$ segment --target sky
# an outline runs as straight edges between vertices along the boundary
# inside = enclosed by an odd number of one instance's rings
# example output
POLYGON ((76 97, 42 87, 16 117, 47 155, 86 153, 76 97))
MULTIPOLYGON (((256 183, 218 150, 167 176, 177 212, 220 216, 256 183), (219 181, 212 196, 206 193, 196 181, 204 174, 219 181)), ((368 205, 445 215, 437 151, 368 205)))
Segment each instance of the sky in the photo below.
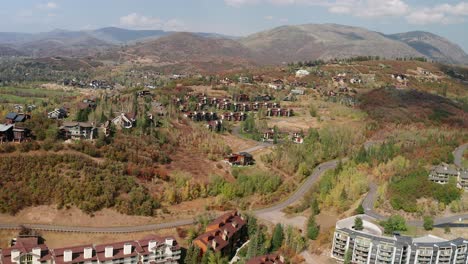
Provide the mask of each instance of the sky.
POLYGON ((242 36, 283 25, 315 23, 331 23, 362 27, 387 34, 419 30, 428 31, 442 36, 458 44, 468 53, 468 1, 452 0, 285 0, 44 0, 0 0, 2 3, 0 9, 0 32, 43 32, 56 29, 77 30, 88 30, 111 26, 133 29, 156 29, 199 32, 212 32, 237 36, 242 36))

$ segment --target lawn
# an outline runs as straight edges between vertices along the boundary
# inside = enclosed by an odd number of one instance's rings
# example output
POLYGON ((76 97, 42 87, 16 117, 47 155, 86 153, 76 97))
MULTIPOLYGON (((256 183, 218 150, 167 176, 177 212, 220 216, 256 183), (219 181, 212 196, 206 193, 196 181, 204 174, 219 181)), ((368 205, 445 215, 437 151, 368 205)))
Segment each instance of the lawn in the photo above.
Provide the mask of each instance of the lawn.
POLYGON ((34 103, 41 102, 51 98, 55 98, 65 96, 72 96, 76 94, 75 92, 68 92, 60 90, 54 90, 37 87, 15 87, 8 86, 4 87, 0 87, 0 103, 10 103, 19 104, 34 103))

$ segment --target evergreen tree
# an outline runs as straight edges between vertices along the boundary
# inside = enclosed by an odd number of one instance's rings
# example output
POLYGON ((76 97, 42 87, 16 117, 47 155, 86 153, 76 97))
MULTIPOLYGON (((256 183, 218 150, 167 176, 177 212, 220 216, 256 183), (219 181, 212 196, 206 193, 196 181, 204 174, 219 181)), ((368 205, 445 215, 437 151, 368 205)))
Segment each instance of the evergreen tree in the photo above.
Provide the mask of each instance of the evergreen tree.
POLYGON ((320 210, 318 200, 315 198, 313 198, 311 204, 311 210, 313 215, 316 215, 320 213, 320 210))
POLYGON ((365 212, 363 207, 362 204, 358 204, 360 205, 356 208, 356 211, 355 209, 356 214, 364 214, 365 212))
POLYGON ((423 226, 425 230, 432 230, 433 228, 434 221, 431 216, 426 216, 425 218, 424 216, 424 221, 423 226))
POLYGON ((203 254, 203 255, 201 259, 201 260, 200 264, 209 264, 210 255, 214 253, 209 249, 203 254))
POLYGON ((248 236, 251 238, 255 235, 258 229, 257 220, 256 218, 252 216, 248 216, 247 225, 248 236))
POLYGON ((351 264, 352 258, 352 252, 348 250, 346 250, 344 260, 344 264, 351 264))
POLYGON ((312 214, 309 218, 308 220, 307 227, 307 237, 312 240, 314 240, 318 237, 320 228, 320 226, 316 224, 315 217, 316 216, 312 214))
POLYGON ((356 217, 354 221, 354 229, 359 231, 363 230, 364 226, 363 228, 363 221, 360 217, 356 217))
POLYGON ((197 264, 199 263, 200 251, 201 253, 200 248, 192 244, 191 244, 188 249, 184 261, 185 264, 197 264))
POLYGON ((282 225, 281 224, 277 224, 274 229, 272 237, 271 247, 271 251, 276 251, 280 248, 281 248, 284 238, 284 234, 282 225))
POLYGON ((222 257, 221 252, 216 252, 218 253, 211 253, 208 257, 208 264, 228 264, 228 260, 227 259, 222 257))

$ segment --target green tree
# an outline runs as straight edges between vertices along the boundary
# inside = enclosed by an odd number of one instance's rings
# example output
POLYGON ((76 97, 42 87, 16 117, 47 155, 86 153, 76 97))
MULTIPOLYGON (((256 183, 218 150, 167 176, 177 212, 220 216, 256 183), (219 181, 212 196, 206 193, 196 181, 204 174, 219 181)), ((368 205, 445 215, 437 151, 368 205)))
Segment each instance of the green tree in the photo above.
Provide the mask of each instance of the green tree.
POLYGON ((320 213, 320 210, 318 200, 316 198, 312 198, 311 207, 312 214, 316 215, 320 213))
POLYGON ((362 204, 358 204, 360 205, 356 208, 356 211, 355 209, 356 214, 364 214, 365 212, 363 207, 362 204))
POLYGON ((272 237, 271 247, 271 251, 277 251, 282 245, 284 238, 284 233, 283 228, 281 224, 277 224, 274 229, 272 237))
POLYGON ((363 222, 362 218, 358 217, 357 216, 354 220, 354 229, 359 231, 363 230, 364 226, 363 228, 363 222))
POLYGON ((307 237, 312 240, 314 240, 318 237, 320 229, 320 226, 316 224, 315 215, 312 214, 309 218, 308 220, 307 227, 307 237))
POLYGON ((434 221, 432 217, 428 216, 426 216, 425 215, 424 220, 423 226, 425 230, 432 230, 433 228, 434 221))
POLYGON ((351 264, 352 258, 352 253, 349 249, 347 250, 346 250, 344 258, 344 264, 351 264))
POLYGON ((397 231, 406 231, 407 229, 406 222, 404 218, 402 216, 398 215, 391 215, 386 221, 382 221, 381 224, 384 228, 384 232, 387 234, 392 234, 397 231))
POLYGON ((216 252, 218 253, 211 253, 208 257, 208 264, 228 264, 228 260, 227 259, 222 257, 221 252, 216 252))
POLYGON ((192 244, 188 248, 184 261, 185 264, 198 264, 200 261, 200 255, 201 251, 200 248, 192 244))

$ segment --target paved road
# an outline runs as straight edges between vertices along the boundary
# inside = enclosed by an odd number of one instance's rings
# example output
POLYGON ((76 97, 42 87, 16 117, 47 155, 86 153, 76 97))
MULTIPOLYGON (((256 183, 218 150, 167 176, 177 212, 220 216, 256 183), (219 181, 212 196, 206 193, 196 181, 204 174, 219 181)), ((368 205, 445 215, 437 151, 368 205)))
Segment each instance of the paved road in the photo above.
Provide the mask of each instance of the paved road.
POLYGON ((321 164, 316 167, 313 172, 299 188, 288 198, 284 201, 270 207, 254 211, 253 213, 257 215, 270 212, 276 211, 280 211, 300 200, 307 192, 313 185, 315 183, 320 179, 320 177, 326 170, 335 168, 339 161, 334 159, 333 161, 329 161, 321 164))
MULTIPOLYGON (((382 215, 381 215, 374 210, 374 205, 377 198, 377 191, 378 187, 375 183, 371 183, 369 191, 362 203, 365 213, 365 214, 378 220, 385 220, 388 218, 382 215)), ((468 227, 468 223, 456 223, 464 220, 468 220, 468 214, 461 214, 459 215, 448 216, 442 217, 438 217, 434 219, 434 226, 446 226, 448 225, 454 227, 468 227)), ((454 156, 454 163, 461 168, 464 151, 468 148, 468 143, 459 147, 453 152, 454 156)), ((422 226, 424 221, 418 220, 413 221, 408 221, 408 224, 414 226, 422 226)))
POLYGON ((468 148, 468 143, 462 145, 456 149, 453 153, 454 157, 454 163, 457 167, 462 168, 463 158, 464 151, 468 148))
MULTIPOLYGON (((44 231, 65 232, 98 233, 131 233, 171 228, 188 225, 196 223, 196 219, 184 219, 165 223, 137 226, 109 227, 89 227, 67 226, 32 224, 26 224, 23 226, 36 230, 44 231)), ((313 172, 301 186, 288 198, 284 201, 270 207, 257 210, 252 213, 259 215, 265 213, 279 211, 300 200, 321 176, 327 170, 335 168, 338 164, 338 160, 332 160, 321 164, 316 167, 313 172)), ((371 183, 370 190, 364 200, 363 205, 366 215, 382 220, 386 218, 374 211, 373 207, 377 194, 377 186, 371 183)), ((438 218, 434 220, 434 225, 444 225, 450 223, 453 225, 465 225, 458 223, 453 223, 463 219, 468 219, 468 214, 463 214, 446 217, 438 218)), ((455 152, 455 160, 460 160, 464 150, 468 144, 460 146, 455 152)), ((4 224, 0 223, 0 229, 18 229, 21 224, 4 224)), ((407 224, 421 226, 422 221, 412 221, 407 224)))

